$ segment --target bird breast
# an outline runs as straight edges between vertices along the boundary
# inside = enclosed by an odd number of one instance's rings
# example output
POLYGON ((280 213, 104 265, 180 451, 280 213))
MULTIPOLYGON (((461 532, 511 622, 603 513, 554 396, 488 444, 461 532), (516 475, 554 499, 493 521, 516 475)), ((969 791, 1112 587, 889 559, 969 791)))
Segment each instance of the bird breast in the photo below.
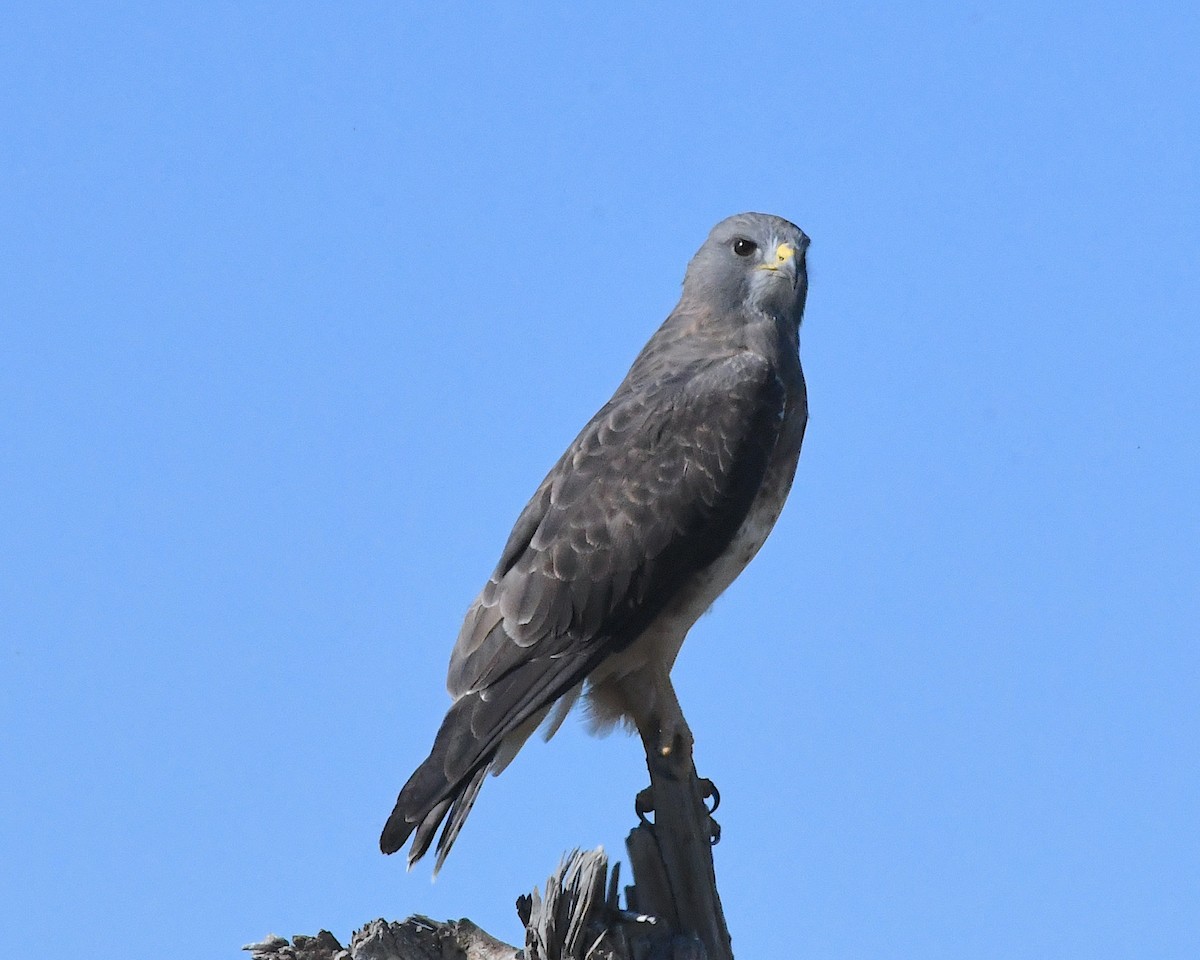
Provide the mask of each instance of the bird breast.
POLYGON ((629 646, 606 659, 593 670, 587 679, 593 688, 649 667, 669 672, 689 630, 745 568, 762 547, 781 513, 794 477, 807 417, 803 389, 791 398, 781 433, 759 491, 747 515, 731 540, 728 547, 712 564, 697 572, 656 619, 629 646))

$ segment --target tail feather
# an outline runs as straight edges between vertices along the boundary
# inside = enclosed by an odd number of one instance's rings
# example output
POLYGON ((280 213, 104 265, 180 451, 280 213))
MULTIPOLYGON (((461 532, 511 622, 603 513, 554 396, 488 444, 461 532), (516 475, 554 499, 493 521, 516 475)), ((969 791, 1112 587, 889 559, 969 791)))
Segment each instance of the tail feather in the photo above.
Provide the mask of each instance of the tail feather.
POLYGON ((471 700, 476 698, 472 695, 454 703, 443 722, 430 754, 412 775, 402 789, 381 834, 380 847, 385 854, 397 852, 415 831, 413 846, 408 858, 410 867, 425 853, 441 822, 480 766, 487 768, 495 751, 485 753, 486 748, 472 732, 470 722, 471 700))
MULTIPOLYGON (((407 860, 409 870, 425 854, 436 831, 452 801, 449 797, 437 803, 427 812, 416 826, 415 836, 407 860)), ((398 849, 404 843, 408 830, 412 830, 412 826, 405 822, 406 830, 394 849, 398 849)), ((387 834, 387 826, 383 835, 387 834)), ((392 821, 390 817, 389 826, 392 821)))
POLYGON ((527 721, 539 722, 557 697, 579 683, 588 662, 581 657, 531 661, 493 681, 484 689, 468 692, 453 703, 439 729, 430 754, 409 779, 401 791, 380 836, 380 848, 385 855, 399 851, 412 835, 413 839, 408 861, 410 867, 426 853, 443 820, 447 820, 437 844, 437 873, 455 841, 477 797, 486 773, 497 766, 497 758, 506 763, 533 729, 523 730, 527 721))
POLYGON ((434 877, 438 874, 478 796, 482 783, 491 765, 490 761, 480 765, 471 779, 462 785, 450 808, 448 816, 437 845, 437 856, 433 872, 434 877))
POLYGON ((437 861, 433 872, 436 877, 444 862, 476 800, 485 777, 492 765, 492 759, 489 755, 470 776, 454 784, 446 783, 445 788, 431 799, 417 800, 408 786, 401 793, 380 837, 380 849, 387 855, 401 850, 411 834, 412 845, 407 858, 409 869, 425 855, 444 820, 445 825, 437 844, 437 861))

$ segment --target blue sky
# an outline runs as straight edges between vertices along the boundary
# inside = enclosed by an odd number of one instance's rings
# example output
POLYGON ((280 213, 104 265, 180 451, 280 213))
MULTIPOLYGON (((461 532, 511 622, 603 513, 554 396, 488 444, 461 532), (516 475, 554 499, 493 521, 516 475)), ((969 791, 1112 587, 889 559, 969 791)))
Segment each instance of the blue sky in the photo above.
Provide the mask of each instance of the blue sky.
POLYGON ((786 215, 811 234, 809 307, 801 339, 813 413, 793 497, 761 556, 693 632, 675 672, 702 771, 723 789, 718 877, 738 956, 1185 958, 1200 953, 1200 506, 1200 335, 1200 15, 1176 3, 958 3, 761 6, 300 4, 38 4, 10 11, 0 41, 0 322, 0 776, 0 925, 12 943, 34 944, 65 923, 98 959, 171 946, 180 958, 227 957, 263 934, 349 930, 376 916, 470 917, 507 940, 520 936, 512 904, 574 845, 621 850, 645 774, 636 740, 588 738, 575 720, 549 745, 533 744, 483 795, 438 883, 377 852, 378 829, 445 710, 444 669, 458 625, 527 496, 675 302, 685 262, 716 220, 747 208, 786 215))

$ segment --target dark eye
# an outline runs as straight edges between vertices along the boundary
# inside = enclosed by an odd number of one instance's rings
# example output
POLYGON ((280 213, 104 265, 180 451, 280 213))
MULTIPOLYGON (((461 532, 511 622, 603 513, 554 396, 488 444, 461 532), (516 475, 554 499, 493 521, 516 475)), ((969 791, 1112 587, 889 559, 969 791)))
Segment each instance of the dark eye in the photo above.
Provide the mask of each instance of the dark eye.
POLYGON ((758 245, 754 242, 745 238, 738 238, 733 243, 732 248, 734 253, 740 257, 746 257, 750 256, 758 249, 758 245))

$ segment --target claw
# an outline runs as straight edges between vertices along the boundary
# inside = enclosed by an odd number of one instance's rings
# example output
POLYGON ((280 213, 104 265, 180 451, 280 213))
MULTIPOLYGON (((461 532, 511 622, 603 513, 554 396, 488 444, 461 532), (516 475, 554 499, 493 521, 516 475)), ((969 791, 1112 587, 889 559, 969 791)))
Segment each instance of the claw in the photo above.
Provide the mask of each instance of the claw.
POLYGON ((654 812, 653 792, 651 787, 647 787, 637 794, 635 800, 635 811, 641 823, 647 826, 653 826, 652 821, 649 820, 646 814, 654 812))
POLYGON ((721 826, 712 816, 720 805, 721 799, 719 791, 713 782, 706 778, 699 778, 698 782, 702 801, 712 799, 712 807, 706 807, 709 817, 710 844, 714 846, 721 840, 721 826))

